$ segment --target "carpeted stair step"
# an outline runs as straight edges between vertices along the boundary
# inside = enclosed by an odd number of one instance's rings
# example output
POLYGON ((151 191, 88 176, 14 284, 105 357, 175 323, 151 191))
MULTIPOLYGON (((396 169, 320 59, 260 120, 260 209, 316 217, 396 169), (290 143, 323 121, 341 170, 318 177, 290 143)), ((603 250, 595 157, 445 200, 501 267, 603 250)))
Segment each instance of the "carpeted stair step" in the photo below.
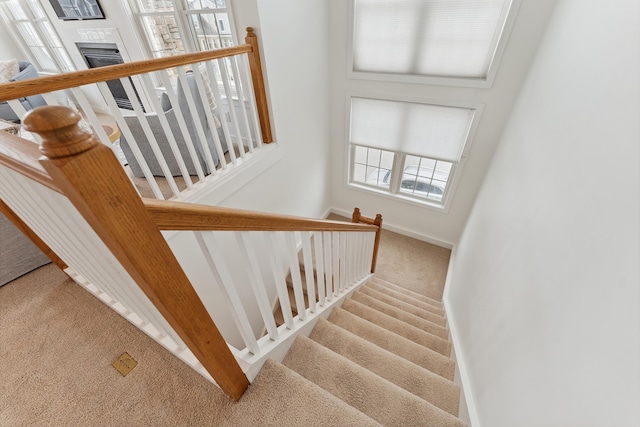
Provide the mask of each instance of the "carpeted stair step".
POLYGON ((376 283, 400 293, 402 293, 418 300, 432 305, 439 308, 443 308, 442 302, 432 298, 427 297, 407 289, 387 281, 377 278, 373 278, 372 282, 376 283))
POLYGON ((410 296, 394 290, 378 283, 374 280, 370 280, 364 287, 372 289, 385 294, 396 299, 416 306, 426 311, 429 311, 440 316, 445 317, 444 309, 435 306, 431 304, 426 303, 416 299, 410 296))
POLYGON ((309 338, 314 341, 370 371, 453 415, 457 415, 459 411, 459 403, 460 391, 459 386, 448 380, 384 349, 323 319, 318 320, 309 338))
POLYGON ((294 371, 270 359, 265 362, 260 372, 239 402, 229 406, 231 412, 222 419, 218 420, 219 425, 226 425, 230 426, 245 425, 261 426, 268 425, 290 426, 297 425, 323 425, 328 426, 341 425, 364 426, 380 426, 377 422, 320 387, 304 378, 294 371))
MULTIPOLYGON (((423 425, 442 426, 464 426, 464 423, 454 416, 343 357, 304 336, 298 336, 283 360, 283 364, 378 422, 386 426, 418 426, 423 425)), ((287 406, 291 405, 291 401, 287 401, 287 406)), ((346 425, 343 421, 339 425, 346 425)))
POLYGON ((399 335, 345 310, 335 307, 327 320, 337 326, 409 361, 449 380, 453 380, 455 369, 455 362, 447 356, 450 354, 450 344, 446 341, 443 350, 446 355, 399 335))
POLYGON ((446 327, 446 319, 442 316, 422 309, 412 304, 404 302, 371 288, 364 286, 359 289, 359 292, 400 309, 406 312, 417 316, 423 319, 443 327, 446 327))
POLYGON ((437 336, 424 331, 418 328, 351 299, 347 299, 343 303, 341 308, 379 326, 417 343, 436 351, 446 356, 450 356, 451 348, 451 344, 446 340, 437 336))
POLYGON ((448 339, 448 331, 445 327, 438 325, 407 312, 394 306, 383 302, 357 291, 352 294, 352 300, 359 302, 369 307, 420 329, 424 331, 437 336, 443 339, 448 339))

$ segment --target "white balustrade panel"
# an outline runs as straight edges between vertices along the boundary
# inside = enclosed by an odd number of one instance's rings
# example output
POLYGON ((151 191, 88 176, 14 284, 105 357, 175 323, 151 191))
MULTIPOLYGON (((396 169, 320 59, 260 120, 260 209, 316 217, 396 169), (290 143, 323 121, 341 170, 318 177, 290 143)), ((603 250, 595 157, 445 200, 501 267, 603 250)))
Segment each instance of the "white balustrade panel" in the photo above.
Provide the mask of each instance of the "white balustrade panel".
POLYGON ((66 197, 4 166, 0 166, 0 198, 75 272, 113 300, 116 309, 127 318, 133 314, 143 320, 143 325, 135 325, 144 330, 150 324, 158 333, 152 338, 161 341, 168 337, 174 342, 173 347, 180 352, 187 348, 172 328, 71 203, 66 197))

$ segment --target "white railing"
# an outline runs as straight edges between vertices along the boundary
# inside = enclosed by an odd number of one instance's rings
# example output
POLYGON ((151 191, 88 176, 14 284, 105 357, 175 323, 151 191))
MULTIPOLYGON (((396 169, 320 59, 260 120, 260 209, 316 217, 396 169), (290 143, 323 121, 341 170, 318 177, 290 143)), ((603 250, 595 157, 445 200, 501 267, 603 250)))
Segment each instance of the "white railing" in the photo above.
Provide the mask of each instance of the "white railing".
MULTIPOLYGON (((181 65, 146 66, 147 61, 113 66, 108 68, 128 66, 133 71, 125 76, 88 84, 74 83, 73 75, 89 76, 97 69, 69 74, 62 90, 47 92, 46 78, 42 78, 43 88, 35 97, 37 105, 70 105, 78 109, 87 128, 91 128, 100 141, 115 150, 131 179, 143 196, 161 199, 182 199, 215 180, 220 171, 228 171, 245 166, 254 153, 262 149, 264 141, 253 83, 255 77, 251 72, 246 54, 253 54, 257 49, 247 52, 251 44, 226 49, 232 51, 224 56, 206 60, 183 60, 181 65)), ((31 105, 15 99, 3 99, 18 117, 23 117, 31 105)), ((164 58, 167 65, 189 55, 164 58)), ((22 130, 21 136, 38 141, 38 137, 22 130)), ((194 58, 204 58, 208 53, 190 55, 194 58)))
POLYGON ((0 198, 42 241, 48 251, 52 250, 68 266, 67 273, 104 302, 208 378, 223 382, 221 388, 237 399, 267 358, 281 359, 296 335, 309 333, 319 317, 325 316, 349 294, 372 276, 381 220, 361 217, 357 208, 352 219, 365 224, 317 220, 162 200, 140 199, 121 169, 112 151, 77 126, 79 115, 64 107, 47 107, 30 114, 25 121, 28 128, 38 132, 43 139, 39 148, 29 141, 0 132, 0 198))
MULTIPOLYGON (((235 231, 232 238, 219 234, 230 232, 195 231, 195 237, 211 274, 207 280, 218 299, 203 298, 204 303, 211 314, 224 310, 219 299, 221 296, 234 322, 235 331, 223 331, 223 335, 235 332, 227 341, 248 378, 252 380, 266 359, 270 357, 278 358, 283 349, 279 346, 297 333, 308 333, 319 316, 327 316, 331 308, 342 301, 344 297, 372 277, 371 264, 376 234, 369 231, 355 232, 271 231, 235 231), (280 313, 282 324, 278 325, 275 313, 280 313)), ((194 283, 197 289, 207 285, 200 286, 194 283)))

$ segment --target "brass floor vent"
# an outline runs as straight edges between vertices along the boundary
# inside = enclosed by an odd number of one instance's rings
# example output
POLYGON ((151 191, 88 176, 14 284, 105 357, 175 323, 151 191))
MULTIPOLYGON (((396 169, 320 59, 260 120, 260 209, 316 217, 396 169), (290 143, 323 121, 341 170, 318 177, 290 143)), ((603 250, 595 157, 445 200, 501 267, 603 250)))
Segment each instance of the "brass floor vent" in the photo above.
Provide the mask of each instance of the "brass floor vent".
POLYGON ((112 365, 123 377, 130 373, 137 365, 139 363, 131 357, 129 354, 125 352, 115 361, 112 365))

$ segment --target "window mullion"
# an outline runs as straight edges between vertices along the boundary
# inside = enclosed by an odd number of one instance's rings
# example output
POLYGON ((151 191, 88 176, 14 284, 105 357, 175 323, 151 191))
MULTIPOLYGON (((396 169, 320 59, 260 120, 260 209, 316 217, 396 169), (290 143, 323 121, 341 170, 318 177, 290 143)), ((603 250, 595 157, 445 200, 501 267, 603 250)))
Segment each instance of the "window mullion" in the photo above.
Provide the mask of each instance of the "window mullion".
POLYGON ((398 193, 400 189, 401 185, 404 166, 405 159, 405 155, 401 153, 395 153, 394 158, 391 176, 389 190, 393 194, 398 193))

